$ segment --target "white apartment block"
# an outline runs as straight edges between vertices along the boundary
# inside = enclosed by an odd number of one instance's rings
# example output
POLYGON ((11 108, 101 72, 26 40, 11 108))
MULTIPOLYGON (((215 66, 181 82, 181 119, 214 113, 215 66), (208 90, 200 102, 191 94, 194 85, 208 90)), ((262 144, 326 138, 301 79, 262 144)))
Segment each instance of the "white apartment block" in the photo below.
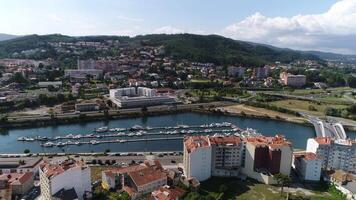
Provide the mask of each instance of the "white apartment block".
POLYGON ((321 173, 321 171, 323 160, 314 153, 310 152, 298 152, 293 154, 293 162, 292 166, 301 179, 301 180, 306 181, 320 181, 321 173))
POLYGON ((212 159, 212 154, 210 142, 207 136, 195 136, 189 137, 184 139, 184 155, 183 159, 184 167, 184 173, 188 178, 195 177, 197 180, 202 181, 209 179, 211 177, 212 159))
POLYGON ((39 171, 40 179, 40 184, 41 194, 40 198, 44 200, 52 200, 54 195, 62 189, 67 190, 74 189, 79 199, 83 199, 84 194, 91 191, 91 177, 90 168, 83 163, 72 160, 67 160, 59 164, 43 163, 40 167, 39 171))
POLYGON ((247 176, 266 184, 274 184, 275 182, 273 175, 280 173, 286 175, 290 175, 291 166, 292 162, 292 154, 293 150, 290 142, 289 142, 282 136, 278 135, 274 137, 268 137, 262 136, 246 138, 244 139, 245 145, 245 149, 244 164, 242 167, 241 172, 247 176))
POLYGON ((113 103, 118 107, 121 108, 130 108, 146 106, 150 106, 176 103, 175 98, 167 95, 157 95, 155 89, 152 89, 144 87, 138 87, 137 89, 134 87, 130 87, 126 88, 114 89, 110 90, 110 98, 113 103))
POLYGON ((312 138, 308 139, 307 146, 307 152, 312 152, 321 157, 323 161, 322 167, 327 170, 342 170, 351 173, 356 173, 356 140, 340 140, 329 138, 324 138, 318 137, 320 138, 312 138))
POLYGON ((195 177, 197 180, 202 181, 214 176, 237 176, 242 173, 261 182, 273 185, 274 181, 273 175, 279 173, 289 175, 292 162, 292 148, 290 143, 282 136, 268 137, 260 136, 256 137, 244 138, 243 139, 237 136, 212 137, 204 136, 192 136, 184 138, 184 156, 183 160, 184 168, 184 172, 187 178, 195 177))

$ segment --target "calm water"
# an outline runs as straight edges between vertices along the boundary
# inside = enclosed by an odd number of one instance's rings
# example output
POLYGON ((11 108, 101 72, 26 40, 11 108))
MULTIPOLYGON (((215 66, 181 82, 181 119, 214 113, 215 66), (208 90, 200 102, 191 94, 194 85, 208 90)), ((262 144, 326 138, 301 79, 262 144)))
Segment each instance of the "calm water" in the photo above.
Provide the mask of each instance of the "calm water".
MULTIPOLYGON (((139 118, 122 119, 107 121, 90 122, 82 124, 74 124, 53 126, 37 128, 13 129, 3 132, 0 136, 0 153, 21 153, 26 149, 30 149, 31 152, 97 152, 109 149, 114 152, 140 152, 145 151, 149 152, 158 151, 182 151, 183 145, 181 140, 170 140, 143 142, 127 143, 117 143, 93 145, 70 146, 62 148, 57 147, 49 148, 40 147, 39 142, 20 142, 16 139, 21 136, 43 136, 54 137, 60 135, 65 135, 70 133, 75 134, 86 134, 90 133, 95 129, 103 126, 127 128, 138 125, 154 127, 163 126, 174 126, 178 124, 195 125, 199 125, 207 123, 222 122, 230 122, 244 129, 248 127, 253 128, 264 135, 268 136, 272 136, 276 134, 283 134, 293 143, 293 147, 299 149, 305 149, 307 139, 315 136, 314 128, 297 124, 264 119, 245 118, 230 116, 215 115, 192 113, 177 114, 139 118)), ((347 135, 352 138, 356 138, 356 133, 352 132, 347 135)))

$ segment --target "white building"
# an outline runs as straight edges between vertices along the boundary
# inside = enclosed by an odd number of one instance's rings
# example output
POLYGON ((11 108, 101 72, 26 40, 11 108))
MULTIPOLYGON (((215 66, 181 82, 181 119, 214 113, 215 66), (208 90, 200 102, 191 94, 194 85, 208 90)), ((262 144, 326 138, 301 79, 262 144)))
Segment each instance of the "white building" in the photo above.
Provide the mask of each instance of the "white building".
POLYGON ((157 90, 144 87, 138 87, 137 89, 134 87, 130 87, 128 88, 111 89, 110 92, 110 98, 113 103, 118 107, 121 108, 129 108, 147 106, 151 106, 158 105, 176 103, 175 98, 168 95, 157 95, 156 91, 157 90))
POLYGON ((293 150, 290 142, 289 142, 282 136, 276 135, 278 136, 272 137, 259 136, 255 137, 245 138, 245 153, 243 163, 244 163, 241 172, 247 176, 266 184, 274 184, 275 182, 273 175, 280 173, 286 175, 290 175, 290 173, 292 162, 292 154, 293 150))
POLYGON ((293 154, 293 163, 292 165, 294 169, 301 179, 305 181, 320 181, 321 173, 322 161, 323 160, 314 153, 310 152, 299 152, 293 154))
POLYGON ((312 152, 321 157, 323 161, 323 168, 327 170, 341 170, 352 173, 356 173, 356 140, 338 140, 330 138, 323 138, 319 137, 317 138, 312 138, 308 139, 307 146, 307 152, 312 152))
POLYGON ((74 189, 77 195, 78 199, 83 199, 83 197, 86 193, 91 191, 91 177, 90 168, 83 163, 72 160, 67 160, 58 164, 44 163, 41 165, 39 171, 40 179, 41 199, 46 200, 51 200, 56 193, 62 190, 70 190, 74 189))
POLYGON ((209 179, 211 177, 212 159, 212 154, 210 142, 207 136, 193 136, 192 137, 188 137, 184 139, 184 155, 183 159, 184 167, 184 172, 187 178, 195 177, 197 180, 202 181, 209 179))
POLYGON ((200 181, 206 180, 212 176, 238 176, 240 172, 247 176, 267 184, 271 184, 276 183, 272 175, 279 173, 289 175, 292 162, 292 148, 290 143, 282 136, 268 137, 261 136, 245 138, 242 139, 236 136, 210 137, 206 136, 193 136, 184 138, 184 158, 183 156, 184 172, 188 179, 189 178, 194 177, 200 181))

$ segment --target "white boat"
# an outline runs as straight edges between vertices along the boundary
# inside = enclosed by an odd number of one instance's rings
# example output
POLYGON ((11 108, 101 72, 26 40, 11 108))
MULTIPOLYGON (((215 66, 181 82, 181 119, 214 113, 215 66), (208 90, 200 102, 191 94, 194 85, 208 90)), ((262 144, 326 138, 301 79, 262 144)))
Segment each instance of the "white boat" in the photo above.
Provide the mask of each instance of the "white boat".
POLYGON ((26 137, 20 137, 16 139, 19 141, 26 141, 26 137))
POLYGON ((47 142, 41 145, 44 147, 53 147, 55 144, 52 142, 47 142))
POLYGON ((109 130, 107 126, 105 126, 103 127, 98 128, 94 131, 99 132, 107 132, 109 130))

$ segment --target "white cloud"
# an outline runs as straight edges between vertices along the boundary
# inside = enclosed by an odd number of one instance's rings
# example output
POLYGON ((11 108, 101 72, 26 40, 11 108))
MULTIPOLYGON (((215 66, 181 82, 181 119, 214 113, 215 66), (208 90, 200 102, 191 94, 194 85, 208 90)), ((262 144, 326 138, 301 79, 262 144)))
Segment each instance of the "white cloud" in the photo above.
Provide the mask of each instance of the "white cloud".
POLYGON ((266 43, 283 47, 287 47, 301 49, 316 49, 332 51, 343 53, 356 53, 356 43, 351 45, 356 39, 356 0, 340 0, 332 6, 327 12, 319 14, 303 15, 297 15, 289 18, 285 17, 267 17, 260 13, 256 13, 237 23, 227 26, 222 32, 223 35, 231 38, 266 43))
POLYGON ((184 33, 185 31, 181 29, 174 27, 170 25, 166 26, 165 26, 155 29, 153 32, 153 33, 158 34, 164 33, 165 34, 173 34, 184 33))

